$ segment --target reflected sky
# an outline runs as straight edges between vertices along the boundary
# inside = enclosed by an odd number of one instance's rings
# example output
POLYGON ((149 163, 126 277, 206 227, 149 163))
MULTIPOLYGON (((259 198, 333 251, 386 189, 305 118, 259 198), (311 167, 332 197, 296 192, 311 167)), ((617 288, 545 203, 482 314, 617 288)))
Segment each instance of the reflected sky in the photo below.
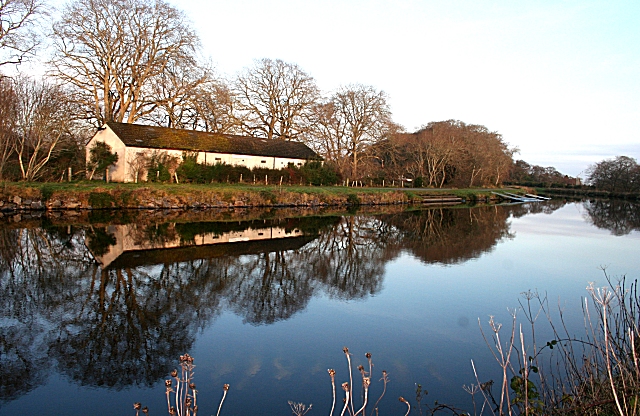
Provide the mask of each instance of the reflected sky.
MULTIPOLYGON (((0 269, 5 307, 0 324, 4 340, 13 341, 14 349, 3 347, 3 366, 10 369, 16 383, 3 382, 0 414, 128 414, 134 401, 140 401, 156 413, 165 412, 162 376, 177 364, 177 355, 186 352, 195 357, 200 411, 214 413, 225 382, 232 385, 222 414, 288 414, 288 400, 313 404, 312 414, 327 414, 332 403, 328 368, 335 368, 339 384, 348 378, 342 346, 349 346, 355 364, 366 364, 365 351, 374 354, 373 397, 382 389, 377 380, 382 369, 388 371, 391 379, 386 399, 381 403, 381 415, 402 412, 397 396, 413 397, 416 382, 430 391, 426 398, 470 409, 470 399, 460 386, 475 382, 469 361, 473 358, 482 381, 498 378, 498 369, 480 334, 478 318, 484 327, 490 315, 508 325, 508 307, 518 307, 522 291, 535 290, 548 298, 555 314, 557 304, 564 308, 568 325, 580 329, 580 303, 589 280, 604 286, 603 265, 611 276, 639 276, 637 228, 621 236, 592 224, 620 223, 620 219, 596 222, 583 203, 554 202, 545 204, 366 214, 275 220, 268 226, 302 230, 306 239, 302 244, 278 249, 267 244, 234 246, 226 257, 210 248, 191 247, 189 242, 163 253, 147 252, 147 259, 165 258, 165 263, 147 264, 117 260, 118 268, 104 269, 88 261, 82 240, 91 228, 95 237, 100 224, 60 229, 3 229, 4 250, 0 269), (30 248, 47 246, 65 267, 38 269, 39 259, 30 257, 30 248), (18 350, 34 365, 24 367, 15 357, 18 350), (102 366, 99 378, 85 371, 94 365, 102 366), (23 337, 15 336, 15 329, 29 333, 23 337)), ((238 224, 152 227, 156 238, 197 242, 198 229, 218 235, 243 228, 238 224)), ((549 330, 542 324, 538 336, 544 341, 552 339, 549 330)), ((250 222, 248 229, 265 229, 265 220, 250 222)), ((145 223, 139 222, 134 236, 150 230, 145 223)))

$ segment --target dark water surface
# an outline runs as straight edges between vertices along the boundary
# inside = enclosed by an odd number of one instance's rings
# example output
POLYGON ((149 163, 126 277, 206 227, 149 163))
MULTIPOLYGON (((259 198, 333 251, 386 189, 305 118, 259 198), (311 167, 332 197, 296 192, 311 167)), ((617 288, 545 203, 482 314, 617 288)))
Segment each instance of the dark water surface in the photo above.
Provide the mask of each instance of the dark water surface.
MULTIPOLYGON (((415 403, 415 382, 428 390, 427 402, 447 403, 472 411, 470 396, 461 387, 476 382, 470 363, 473 359, 481 381, 499 380, 499 368, 482 338, 477 319, 485 328, 490 315, 510 326, 509 308, 518 308, 524 291, 536 291, 548 299, 554 313, 561 307, 568 327, 580 333, 582 318, 580 306, 588 281, 605 286, 604 266, 610 276, 640 277, 640 210, 637 204, 612 201, 570 202, 555 200, 546 203, 408 211, 399 207, 385 211, 346 213, 281 211, 209 213, 94 213, 76 218, 25 219, 0 222, 0 414, 77 415, 134 415, 132 403, 140 400, 155 415, 166 414, 164 379, 177 364, 178 356, 186 352, 195 357, 199 414, 215 415, 225 382, 231 386, 221 414, 291 414, 287 401, 314 403, 310 415, 329 414, 332 398, 328 368, 335 368, 337 385, 349 380, 343 346, 349 346, 355 365, 366 364, 365 352, 373 353, 372 397, 378 399, 382 369, 389 373, 388 391, 380 404, 380 414, 403 414, 406 407, 396 399, 401 395, 415 403)), ((543 324, 537 335, 544 343, 553 336, 543 324)))

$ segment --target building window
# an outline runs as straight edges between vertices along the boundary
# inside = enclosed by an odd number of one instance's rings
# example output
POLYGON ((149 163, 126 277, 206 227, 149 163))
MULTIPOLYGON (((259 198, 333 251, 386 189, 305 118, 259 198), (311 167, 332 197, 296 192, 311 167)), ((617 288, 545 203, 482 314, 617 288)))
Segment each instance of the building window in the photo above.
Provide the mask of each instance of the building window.
POLYGON ((262 162, 263 164, 268 162, 265 160, 261 160, 261 164, 262 162))
POLYGON ((215 161, 221 161, 221 158, 217 157, 216 156, 215 161))

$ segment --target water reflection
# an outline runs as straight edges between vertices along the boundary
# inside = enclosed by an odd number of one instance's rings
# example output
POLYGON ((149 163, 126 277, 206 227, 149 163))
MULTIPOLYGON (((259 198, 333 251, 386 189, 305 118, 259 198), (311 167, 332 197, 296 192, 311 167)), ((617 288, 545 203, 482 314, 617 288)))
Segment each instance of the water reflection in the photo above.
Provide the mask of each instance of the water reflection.
POLYGON ((511 238, 509 218, 542 209, 548 212, 563 206, 557 204, 478 207, 473 209, 438 209, 351 216, 326 215, 291 218, 261 218, 248 221, 200 221, 181 222, 176 218, 166 221, 136 219, 133 223, 100 218, 84 225, 53 225, 46 219, 35 228, 0 228, 0 300, 5 307, 0 311, 0 379, 0 401, 12 400, 43 384, 54 368, 80 385, 120 389, 135 385, 153 385, 170 371, 174 358, 191 348, 199 329, 206 328, 225 310, 232 311, 252 326, 284 321, 305 308, 314 295, 324 294, 339 299, 360 299, 381 291, 386 264, 406 252, 427 263, 453 264, 475 258, 494 247, 502 239, 511 238))
POLYGON ((588 221, 598 228, 610 230, 613 235, 619 236, 626 235, 634 231, 640 231, 640 203, 622 200, 596 200, 585 201, 584 205, 588 221))

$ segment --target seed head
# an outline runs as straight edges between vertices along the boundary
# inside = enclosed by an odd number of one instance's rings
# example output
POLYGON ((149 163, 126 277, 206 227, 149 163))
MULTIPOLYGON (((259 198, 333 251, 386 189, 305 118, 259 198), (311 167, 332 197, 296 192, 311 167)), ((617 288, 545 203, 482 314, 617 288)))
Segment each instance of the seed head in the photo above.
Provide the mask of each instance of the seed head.
POLYGON ((168 388, 172 387, 172 380, 168 379, 166 380, 165 381, 165 386, 168 388))
POLYGON ((224 384, 223 387, 223 389, 225 392, 229 390, 229 384, 224 384))
POLYGON ((370 383, 370 377, 363 377, 363 386, 365 389, 369 387, 370 383))
POLYGON ((348 392, 350 389, 349 384, 348 382, 344 382, 342 385, 343 390, 346 392, 348 392))
POLYGON ((170 375, 175 378, 176 376, 177 378, 178 373, 176 369, 175 369, 171 371, 170 375))
POLYGON ((345 354, 349 354, 349 350, 348 347, 344 346, 346 347, 343 347, 343 351, 345 354))
POLYGON ((194 359, 188 353, 184 355, 181 355, 180 358, 180 362, 183 363, 192 364, 194 359))
POLYGON ((365 353, 365 357, 368 359, 371 359, 372 356, 370 352, 366 352, 368 353, 365 353))
POLYGON ((140 410, 141 408, 141 404, 140 402, 136 402, 135 404, 134 402, 133 408, 134 406, 134 410, 140 410))
POLYGON ((328 369, 328 372, 332 379, 334 378, 336 373, 334 369, 328 369))
POLYGON ((142 412, 146 415, 148 414, 148 407, 146 406, 142 408, 142 412))

